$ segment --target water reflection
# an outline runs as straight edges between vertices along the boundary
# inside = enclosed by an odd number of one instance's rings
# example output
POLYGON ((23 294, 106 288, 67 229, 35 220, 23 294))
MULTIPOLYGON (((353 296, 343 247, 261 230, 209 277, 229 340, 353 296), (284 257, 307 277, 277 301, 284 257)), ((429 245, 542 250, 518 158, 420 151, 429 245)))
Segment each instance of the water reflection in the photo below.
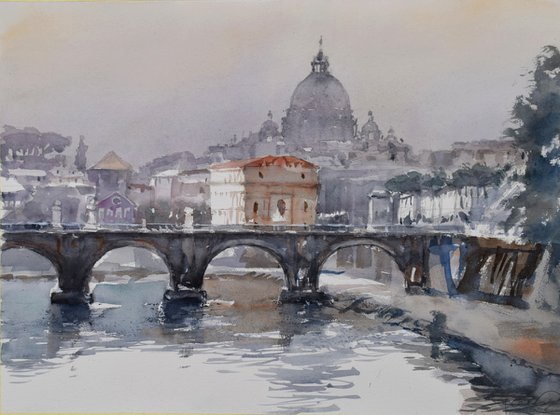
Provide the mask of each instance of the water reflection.
MULTIPOLYGON (((2 364, 8 369, 6 381, 12 384, 33 382, 36 376, 106 350, 121 351, 138 349, 157 353, 140 355, 139 366, 167 351, 176 354, 182 361, 180 368, 192 366, 205 376, 218 375, 226 378, 229 384, 247 383, 246 393, 231 410, 244 413, 243 400, 259 399, 255 404, 265 412, 282 413, 352 411, 380 398, 371 391, 381 390, 384 383, 391 383, 391 375, 382 371, 391 368, 405 378, 424 371, 444 385, 464 394, 466 388, 470 391, 464 399, 462 410, 502 410, 505 402, 520 409, 531 405, 526 397, 491 384, 480 371, 463 353, 446 346, 438 335, 437 321, 434 323, 432 341, 352 311, 346 306, 323 307, 311 305, 275 305, 273 295, 257 298, 246 289, 253 283, 270 285, 272 293, 280 286, 277 280, 255 281, 245 285, 244 291, 229 287, 234 298, 218 298, 214 295, 209 307, 188 306, 171 308, 162 307, 161 300, 167 281, 130 281, 126 284, 99 284, 95 290, 96 304, 81 307, 50 304, 47 297, 54 280, 41 279, 33 281, 15 280, 2 282, 2 364), (266 384, 265 398, 258 398, 250 389, 257 381, 266 384)), ((432 394, 437 399, 438 390, 431 391, 419 383, 420 392, 432 394)), ((127 386, 123 384, 121 393, 127 393, 127 386)), ((227 282, 214 280, 216 284, 227 282)))

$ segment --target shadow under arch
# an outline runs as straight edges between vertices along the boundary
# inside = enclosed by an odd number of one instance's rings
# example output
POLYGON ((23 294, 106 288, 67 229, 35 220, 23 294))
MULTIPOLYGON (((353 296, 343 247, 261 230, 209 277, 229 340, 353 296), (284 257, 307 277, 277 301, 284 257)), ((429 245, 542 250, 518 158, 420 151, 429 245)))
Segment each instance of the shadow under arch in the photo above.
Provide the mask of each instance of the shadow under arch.
POLYGON ((56 254, 56 253, 51 252, 47 249, 45 249, 39 245, 36 245, 32 243, 20 243, 8 242, 3 244, 0 248, 0 252, 2 255, 9 251, 20 250, 26 250, 38 255, 48 261, 54 269, 58 278, 61 272, 61 265, 56 254))
POLYGON ((283 282, 285 286, 289 286, 288 275, 288 265, 285 259, 277 248, 265 242, 253 239, 240 239, 223 242, 217 245, 212 250, 208 256, 207 262, 204 271, 206 275, 206 271, 212 260, 222 253, 231 248, 246 247, 256 248, 265 252, 275 259, 283 272, 283 282))
MULTIPOLYGON (((171 284, 171 270, 168 258, 159 250, 157 246, 148 242, 139 240, 123 240, 114 242, 104 247, 103 251, 100 251, 92 265, 91 272, 104 261, 108 255, 117 250, 126 249, 128 248, 133 249, 133 248, 145 250, 157 256, 162 262, 168 274, 168 283, 171 284)), ((142 269, 142 266, 136 265, 136 268, 142 269)))
MULTIPOLYGON (((380 251, 392 260, 392 261, 402 273, 403 269, 397 254, 388 246, 381 242, 368 239, 358 239, 336 243, 331 246, 318 256, 317 261, 317 281, 314 282, 318 288, 320 281, 320 275, 327 260, 339 251, 346 248, 359 247, 366 247, 378 249, 380 251)), ((403 281, 405 279, 403 273, 403 281)))
MULTIPOLYGON (((223 306, 230 302, 233 307, 239 311, 243 309, 249 312, 256 309, 268 316, 265 320, 270 320, 266 325, 277 318, 277 313, 267 314, 276 308, 278 297, 286 284, 286 273, 282 266, 282 256, 264 244, 236 240, 238 241, 223 243, 213 249, 209 256, 210 260, 203 275, 203 288, 208 294, 208 298, 213 300, 224 301, 223 306), (235 249, 232 256, 220 256, 229 249, 235 249), (250 248, 245 250, 241 251, 242 248, 250 248)), ((265 322, 253 321, 252 325, 261 326, 265 322)), ((250 320, 254 317, 246 316, 250 320)))

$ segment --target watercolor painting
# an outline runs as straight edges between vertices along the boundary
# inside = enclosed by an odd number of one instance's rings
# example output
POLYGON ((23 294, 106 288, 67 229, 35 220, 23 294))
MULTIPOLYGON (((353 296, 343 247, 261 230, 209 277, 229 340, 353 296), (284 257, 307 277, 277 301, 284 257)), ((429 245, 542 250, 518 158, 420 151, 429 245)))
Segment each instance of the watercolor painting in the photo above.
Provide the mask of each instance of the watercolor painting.
POLYGON ((0 413, 351 414, 560 413, 560 0, 405 0, 209 1, 45 2, 0 2, 0 268, 0 413))

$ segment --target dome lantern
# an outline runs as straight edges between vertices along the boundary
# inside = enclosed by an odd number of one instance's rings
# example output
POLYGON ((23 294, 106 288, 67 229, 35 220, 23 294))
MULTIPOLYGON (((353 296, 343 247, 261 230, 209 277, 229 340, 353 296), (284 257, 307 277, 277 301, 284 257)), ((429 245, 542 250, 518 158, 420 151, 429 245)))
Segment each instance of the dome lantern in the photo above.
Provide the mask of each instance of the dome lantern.
POLYGON ((321 35, 319 42, 319 50, 317 54, 311 62, 312 72, 318 72, 322 73, 324 72, 328 72, 329 63, 328 58, 323 52, 322 48, 323 40, 321 35))

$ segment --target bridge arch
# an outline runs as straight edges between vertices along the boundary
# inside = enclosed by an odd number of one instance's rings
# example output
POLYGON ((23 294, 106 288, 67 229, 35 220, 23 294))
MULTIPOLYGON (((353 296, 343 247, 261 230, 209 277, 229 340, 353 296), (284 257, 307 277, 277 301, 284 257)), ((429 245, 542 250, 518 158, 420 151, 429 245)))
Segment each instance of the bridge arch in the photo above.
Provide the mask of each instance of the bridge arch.
POLYGON ((136 240, 123 239, 112 241, 104 245, 102 249, 96 254, 95 260, 92 265, 92 269, 109 253, 118 249, 129 248, 137 248, 144 249, 154 254, 163 261, 168 272, 170 280, 172 276, 172 270, 169 259, 159 247, 148 239, 146 240, 136 240))
POLYGON ((133 263, 128 263, 126 258, 123 262, 127 263, 123 269, 130 270, 146 270, 150 273, 159 274, 164 273, 169 274, 169 267, 165 262, 165 258, 155 249, 144 246, 134 245, 135 246, 127 245, 120 247, 112 247, 112 249, 106 251, 95 263, 92 267, 92 275, 100 282, 105 279, 99 280, 103 272, 103 265, 106 261, 114 263, 114 255, 120 256, 120 259, 129 257, 127 259, 134 261, 133 263), (145 252, 141 255, 140 259, 148 259, 147 261, 135 262, 139 259, 136 255, 141 251, 145 252), (151 253, 155 258, 149 260, 148 258, 151 253))
POLYGON ((283 270, 284 278, 284 282, 288 287, 290 283, 288 280, 288 264, 283 254, 279 250, 279 249, 266 241, 255 239, 232 239, 218 244, 212 248, 207 258, 207 261, 204 267, 203 274, 206 270, 206 269, 212 260, 228 249, 239 247, 251 247, 260 249, 272 256, 283 270))
POLYGON ((40 244, 36 244, 31 241, 9 241, 2 244, 0 248, 1 252, 5 252, 9 250, 24 249, 28 250, 37 254, 51 263, 57 273, 57 276, 60 275, 62 269, 62 265, 59 260, 60 256, 55 252, 54 252, 40 244))
MULTIPOLYGON (((57 276, 58 276, 60 269, 58 262, 54 259, 50 257, 46 251, 28 246, 5 246, 3 245, 1 249, 2 253, 5 254, 11 251, 26 251, 31 253, 41 258, 42 260, 47 262, 54 270, 57 276)), ((3 260, 1 265, 4 265, 3 260)), ((51 273, 47 275, 52 275, 51 273)))
POLYGON ((316 263, 317 270, 316 275, 317 280, 311 282, 315 287, 319 287, 319 277, 325 263, 330 257, 342 249, 361 246, 365 246, 379 249, 382 252, 388 256, 397 266, 402 272, 403 268, 403 265, 398 255, 391 246, 377 240, 366 238, 358 238, 360 239, 355 239, 338 242, 333 243, 325 249, 317 256, 316 263))

